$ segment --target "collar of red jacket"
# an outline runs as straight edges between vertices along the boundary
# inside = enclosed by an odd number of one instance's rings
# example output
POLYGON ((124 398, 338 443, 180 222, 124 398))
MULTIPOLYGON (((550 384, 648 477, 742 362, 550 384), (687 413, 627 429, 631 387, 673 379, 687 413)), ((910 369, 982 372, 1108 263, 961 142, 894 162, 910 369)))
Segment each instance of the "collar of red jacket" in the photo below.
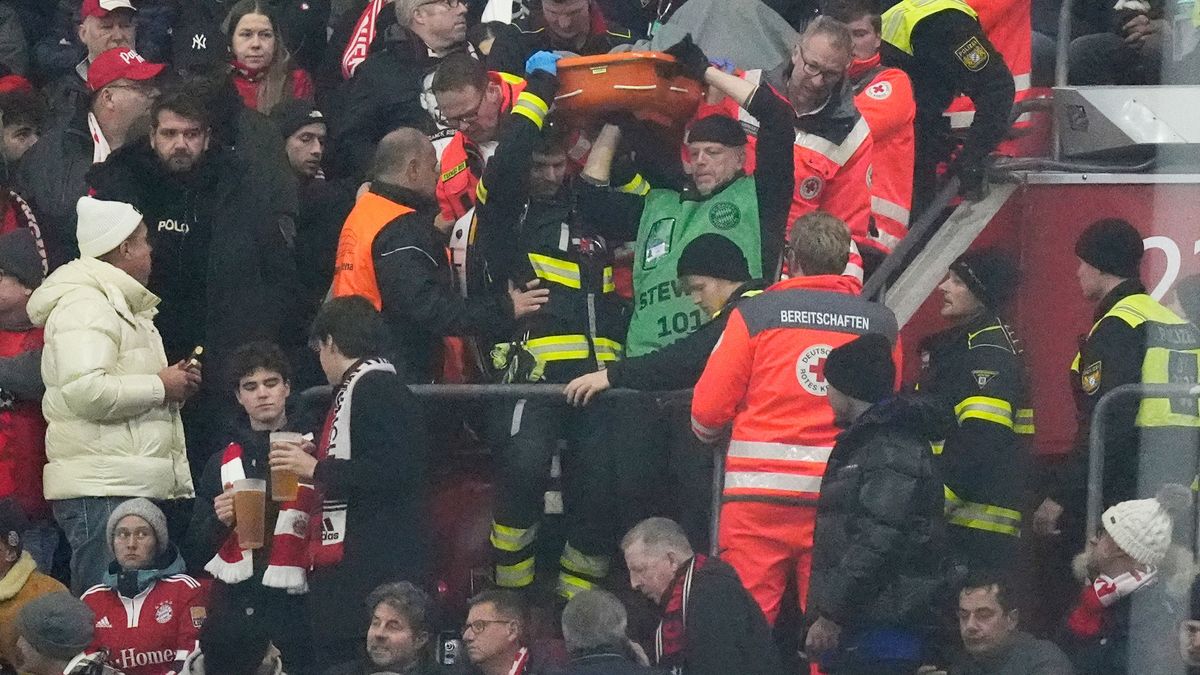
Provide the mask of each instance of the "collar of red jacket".
POLYGON ((232 60, 232 66, 238 75, 250 82, 257 82, 264 76, 268 68, 253 69, 236 60, 232 60))
POLYGON ((881 57, 878 51, 876 54, 866 59, 853 59, 848 70, 848 77, 853 80, 857 79, 859 75, 879 65, 881 57))
POLYGON ((837 275, 826 275, 804 276, 781 280, 767 288, 767 292, 783 290, 812 290, 844 293, 856 295, 860 294, 862 289, 862 282, 856 278, 848 275, 839 274, 837 275))

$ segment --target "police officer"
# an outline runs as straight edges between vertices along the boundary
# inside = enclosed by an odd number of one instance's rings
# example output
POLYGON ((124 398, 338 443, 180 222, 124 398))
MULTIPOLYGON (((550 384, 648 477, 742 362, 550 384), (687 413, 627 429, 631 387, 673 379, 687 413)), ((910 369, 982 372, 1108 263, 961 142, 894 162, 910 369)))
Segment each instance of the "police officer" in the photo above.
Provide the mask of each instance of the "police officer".
POLYGON ((950 124, 943 114, 955 95, 964 94, 973 100, 976 112, 963 145, 950 167, 950 173, 960 178, 960 194, 973 198, 981 196, 985 160, 1007 133, 1015 92, 1013 77, 1003 58, 986 37, 974 9, 962 0, 901 0, 882 16, 883 63, 904 69, 911 78, 917 106, 914 199, 917 214, 921 212, 935 193, 937 164, 949 159, 954 143, 950 137, 950 124))
POLYGON ((922 368, 918 392, 935 400, 955 419, 943 442, 934 446, 935 462, 945 486, 949 552, 967 567, 1007 567, 1013 564, 1021 525, 1020 501, 1029 451, 1025 441, 1033 431, 1033 410, 1029 407, 1022 352, 1017 338, 997 314, 1012 296, 1017 280, 1016 268, 1008 258, 997 251, 966 252, 951 265, 945 281, 938 287, 942 294, 941 315, 954 326, 925 339, 920 346, 922 368))
MULTIPOLYGON (((567 382, 580 375, 600 370, 622 356, 627 320, 624 302, 618 297, 613 280, 612 254, 604 224, 622 219, 595 218, 614 214, 621 208, 640 209, 641 196, 611 192, 602 208, 577 208, 573 181, 567 179, 566 132, 546 119, 557 88, 555 53, 539 52, 528 60, 529 84, 516 98, 496 151, 479 184, 475 241, 486 273, 497 292, 511 284, 522 286, 534 280, 551 293, 544 312, 519 323, 491 350, 492 364, 503 381, 512 383, 567 382)), ((551 462, 560 437, 570 441, 562 461, 567 534, 558 579, 558 592, 566 598, 588 588, 608 574, 608 553, 615 542, 613 492, 607 445, 611 433, 626 433, 626 401, 602 400, 587 409, 575 410, 544 401, 524 400, 499 403, 492 418, 501 446, 500 489, 490 538, 496 558, 496 583, 503 588, 526 588, 534 582, 535 544, 551 462)))
MULTIPOLYGON (((1076 241, 1075 252, 1080 261, 1077 275, 1085 297, 1096 304, 1095 323, 1084 340, 1071 368, 1079 425, 1073 459, 1054 481, 1034 516, 1034 529, 1041 534, 1058 534, 1064 510, 1071 519, 1061 527, 1067 529, 1083 518, 1087 483, 1087 452, 1092 414, 1099 399, 1122 384, 1196 384, 1200 379, 1200 331, 1147 294, 1138 276, 1144 248, 1140 234, 1128 222, 1118 219, 1105 219, 1092 223, 1076 241)), ((1151 494, 1165 482, 1191 483, 1196 473, 1197 433, 1200 428, 1200 402, 1195 398, 1168 399, 1135 397, 1117 401, 1105 423, 1105 455, 1102 482, 1103 506, 1151 494)), ((1191 533, 1190 525, 1177 530, 1191 533)))

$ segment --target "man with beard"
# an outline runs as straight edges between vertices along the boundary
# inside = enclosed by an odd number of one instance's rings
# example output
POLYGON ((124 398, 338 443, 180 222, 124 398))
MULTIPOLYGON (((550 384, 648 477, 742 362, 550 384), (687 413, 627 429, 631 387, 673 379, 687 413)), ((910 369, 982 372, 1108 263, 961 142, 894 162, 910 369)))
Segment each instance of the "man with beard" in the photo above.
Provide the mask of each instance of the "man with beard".
POLYGON ((92 93, 91 108, 53 126, 23 157, 16 181, 18 191, 29 202, 42 228, 50 272, 80 255, 76 240, 76 201, 87 193, 86 174, 92 165, 105 161, 109 154, 144 136, 150 108, 158 92, 153 80, 164 70, 164 65, 148 63, 132 49, 125 47, 110 50, 99 55, 88 69, 88 86, 92 93))
POLYGON ((205 368, 215 386, 201 392, 201 399, 188 420, 189 451, 199 467, 210 452, 206 424, 230 404, 225 387, 229 383, 228 360, 235 346, 255 340, 279 341, 296 295, 292 223, 272 210, 267 187, 272 178, 247 169, 243 161, 211 141, 210 118, 200 99, 183 90, 164 96, 152 109, 150 138, 122 149, 87 176, 98 197, 130 202, 144 214, 154 249, 154 265, 148 288, 163 300, 156 321, 169 359, 183 359, 197 346, 204 346, 205 368))

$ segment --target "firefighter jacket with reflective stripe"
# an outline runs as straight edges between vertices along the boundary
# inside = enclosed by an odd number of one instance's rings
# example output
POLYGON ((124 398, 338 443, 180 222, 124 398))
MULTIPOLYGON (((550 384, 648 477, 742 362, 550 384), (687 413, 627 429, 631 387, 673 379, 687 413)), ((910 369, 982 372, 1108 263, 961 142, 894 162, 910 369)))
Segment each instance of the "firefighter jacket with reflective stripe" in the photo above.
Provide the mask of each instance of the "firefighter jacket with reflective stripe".
POLYGON ((944 441, 934 444, 935 465, 946 486, 946 513, 949 524, 1005 535, 1019 536, 1021 520, 1020 507, 1029 456, 1027 441, 1034 430, 1033 412, 1029 400, 1020 344, 999 318, 985 316, 926 338, 920 346, 921 374, 917 391, 953 415, 955 423, 947 430, 944 441))
POLYGON ((871 166, 871 224, 867 236, 877 248, 889 253, 907 233, 912 203, 912 185, 914 162, 914 123, 916 111, 911 82, 907 74, 899 68, 882 67, 877 53, 871 59, 853 61, 848 72, 855 96, 855 105, 869 126, 873 143, 871 166))
POLYGON ((412 208, 394 202, 381 195, 368 191, 359 198, 344 224, 340 235, 336 254, 332 290, 333 297, 360 295, 370 300, 377 310, 382 309, 382 300, 376 276, 373 255, 373 247, 376 237, 383 228, 397 218, 413 212, 412 208))
MULTIPOLYGON (((985 35, 1003 58, 1013 76, 1016 104, 1034 98, 1034 91, 1031 87, 1032 46, 1031 3, 1027 0, 968 0, 968 4, 975 10, 985 35)), ((952 128, 959 129, 969 128, 974 118, 975 108, 969 98, 961 97, 953 101, 946 113, 952 128)), ((1012 126, 1018 129, 1030 127, 1032 114, 1025 112, 1018 117, 1012 126)))
POLYGON ((902 0, 883 14, 881 55, 883 64, 902 68, 911 78, 917 110, 917 160, 935 163, 947 158, 950 149, 947 139, 949 124, 943 115, 955 95, 964 94, 974 102, 976 111, 957 161, 974 167, 994 149, 1007 133, 1014 94, 1013 77, 1003 58, 988 39, 978 20, 978 12, 961 0, 902 0), (921 149, 922 143, 929 143, 928 149, 921 149))
POLYGON ((776 283, 761 295, 741 301, 731 312, 725 330, 695 388, 692 407, 692 427, 697 436, 708 443, 717 440, 730 422, 733 426, 725 468, 724 500, 776 501, 814 505, 837 433, 822 368, 830 351, 867 333, 880 333, 896 343, 898 323, 889 308, 857 297, 859 287, 855 279, 838 274, 789 279, 776 283))
MULTIPOLYGON (((1195 384, 1200 381, 1200 330, 1145 293, 1136 293, 1120 299, 1096 322, 1089 335, 1093 335, 1106 319, 1117 319, 1143 333, 1145 348, 1141 361, 1141 384, 1195 384)), ((1139 428, 1176 426, 1200 427, 1200 413, 1197 398, 1186 398, 1178 399, 1144 398, 1139 405, 1135 423, 1139 428)), ((1098 392, 1103 375, 1103 362, 1085 363, 1082 353, 1077 354, 1072 365, 1072 372, 1078 374, 1081 389, 1086 393, 1098 392)))
MULTIPOLYGON (((434 135, 434 143, 439 152, 440 173, 437 185, 437 196, 444 217, 450 220, 458 220, 475 205, 477 185, 487 159, 489 149, 479 147, 461 131, 444 130, 434 135)), ((510 111, 518 96, 525 87, 525 79, 505 73, 489 72, 491 83, 499 88, 501 99, 501 116, 510 111)))
MULTIPOLYGON (((856 242, 874 244, 868 238, 871 210, 870 184, 874 141, 871 128, 855 106, 853 94, 848 83, 843 83, 826 103, 815 111, 794 117, 793 165, 795 185, 787 221, 789 230, 799 217, 817 210, 824 210, 846 222, 856 242)), ((782 92, 790 75, 791 62, 787 61, 784 68, 767 73, 754 69, 741 74, 743 78, 756 83, 765 82, 782 92)), ((753 150, 757 151, 758 120, 748 112, 727 101, 722 104, 724 113, 739 120, 750 137, 753 150)))
POLYGON ((615 192, 606 194, 605 208, 577 208, 573 181, 569 179, 553 196, 530 195, 528 177, 547 110, 558 86, 555 77, 540 70, 530 75, 527 88, 516 98, 496 151, 480 183, 475 237, 494 291, 502 291, 509 280, 522 285, 535 279, 550 292, 550 301, 521 322, 509 339, 544 363, 543 381, 566 382, 581 374, 595 371, 621 357, 628 318, 625 302, 616 293, 613 279, 612 252, 605 235, 606 218, 612 214, 608 209, 637 209, 641 196, 615 192))

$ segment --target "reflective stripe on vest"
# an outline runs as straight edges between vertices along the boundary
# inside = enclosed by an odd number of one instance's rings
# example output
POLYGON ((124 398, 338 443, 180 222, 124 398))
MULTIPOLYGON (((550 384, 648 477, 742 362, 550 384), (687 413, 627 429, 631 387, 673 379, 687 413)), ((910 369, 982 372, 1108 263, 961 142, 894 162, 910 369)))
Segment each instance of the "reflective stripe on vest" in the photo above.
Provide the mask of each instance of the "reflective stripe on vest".
POLYGON ((763 460, 795 462, 827 463, 833 447, 736 440, 732 440, 729 446, 728 457, 763 460))
POLYGON ((338 241, 332 285, 332 297, 360 295, 370 300, 377 310, 382 310, 382 300, 375 273, 372 248, 376 237, 383 227, 397 218, 414 210, 371 192, 366 192, 356 202, 344 224, 338 241))
POLYGON ((957 496, 949 486, 944 486, 944 512, 950 524, 1011 536, 1019 536, 1022 516, 1019 511, 998 506, 968 502, 957 496))
POLYGON ((822 478, 818 476, 763 472, 728 472, 725 477, 725 496, 738 496, 739 491, 749 491, 782 493, 788 496, 815 499, 819 496, 822 478))
MULTIPOLYGON (((872 196, 871 201, 872 212, 886 217, 903 225, 907 226, 910 218, 910 211, 901 205, 878 196, 872 196)), ((897 244, 900 238, 893 237, 897 244)))
MULTIPOLYGON (((1200 380, 1200 331, 1145 293, 1128 296, 1118 301, 1090 330, 1089 338, 1103 320, 1110 317, 1119 318, 1133 328, 1145 325, 1146 349, 1142 363, 1141 384, 1194 384, 1200 380)), ((1139 428, 1170 426, 1200 427, 1200 405, 1194 397, 1177 399, 1145 398, 1140 403, 1135 422, 1139 428)), ((1079 377, 1089 364, 1081 364, 1078 352, 1071 368, 1079 377)))
POLYGON ((978 13, 966 3, 961 0, 903 0, 882 14, 882 39, 908 55, 913 55, 911 39, 912 33, 918 23, 929 16, 945 10, 955 10, 964 12, 974 19, 978 20, 978 13))
MULTIPOLYGON (((579 264, 571 261, 531 252, 527 254, 528 259, 535 274, 538 278, 565 286, 574 289, 582 289, 582 276, 579 264)), ((615 283, 613 277, 613 270, 612 266, 606 266, 602 272, 602 293, 615 292, 615 283)))
MULTIPOLYGON (((523 343, 526 350, 541 360, 546 362, 585 359, 589 358, 592 350, 586 335, 580 334, 568 334, 531 338, 523 343)), ((596 358, 601 361, 615 361, 621 358, 624 349, 620 343, 610 339, 597 337, 595 341, 596 358)))
POLYGON ((965 399, 955 406, 954 410, 959 426, 971 418, 998 424, 1009 429, 1013 429, 1013 413, 1011 404, 1003 399, 983 396, 973 396, 965 399))
POLYGON ((797 132, 795 138, 795 145, 811 150, 825 157, 838 166, 844 166, 870 135, 869 127, 865 119, 860 116, 855 125, 840 145, 836 144, 818 135, 805 132, 797 132))

